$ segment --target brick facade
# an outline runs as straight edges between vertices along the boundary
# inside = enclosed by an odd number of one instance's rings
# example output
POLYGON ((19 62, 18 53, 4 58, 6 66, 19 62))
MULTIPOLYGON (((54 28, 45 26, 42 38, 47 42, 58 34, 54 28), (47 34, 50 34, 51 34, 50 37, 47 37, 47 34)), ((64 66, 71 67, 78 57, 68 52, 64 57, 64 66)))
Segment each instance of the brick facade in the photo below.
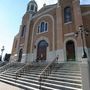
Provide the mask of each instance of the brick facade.
MULTIPOLYGON (((18 56, 20 49, 23 49, 23 52, 21 62, 29 62, 33 61, 37 59, 37 53, 40 53, 36 50, 38 50, 38 45, 41 40, 45 40, 48 44, 46 52, 46 55, 47 61, 59 55, 59 62, 63 61, 61 62, 67 61, 67 50, 66 45, 68 41, 72 41, 74 45, 75 53, 74 51, 76 61, 80 61, 80 60, 82 56, 82 43, 80 35, 79 35, 77 39, 74 35, 74 34, 78 29, 79 26, 83 24, 85 26, 83 27, 88 27, 89 30, 90 28, 90 5, 86 5, 86 6, 80 4, 79 0, 58 0, 57 4, 43 6, 40 10, 34 13, 34 16, 32 12, 26 12, 22 19, 22 24, 20 28, 20 30, 17 36, 15 37, 12 50, 12 54, 11 58, 14 59, 18 60, 18 56), (66 23, 64 21, 64 11, 65 7, 70 7, 71 9, 71 21, 66 23), (38 33, 38 26, 39 26, 41 22, 47 22, 47 31, 45 32, 38 33), (22 29, 23 29, 23 25, 27 26, 26 27, 25 32, 25 36, 23 37, 21 37, 22 29), (15 47, 15 44, 17 40, 17 47, 15 47), (15 57, 16 55, 16 59, 15 57)), ((90 35, 85 37, 85 45, 87 52, 88 50, 88 56, 90 53, 90 35)))

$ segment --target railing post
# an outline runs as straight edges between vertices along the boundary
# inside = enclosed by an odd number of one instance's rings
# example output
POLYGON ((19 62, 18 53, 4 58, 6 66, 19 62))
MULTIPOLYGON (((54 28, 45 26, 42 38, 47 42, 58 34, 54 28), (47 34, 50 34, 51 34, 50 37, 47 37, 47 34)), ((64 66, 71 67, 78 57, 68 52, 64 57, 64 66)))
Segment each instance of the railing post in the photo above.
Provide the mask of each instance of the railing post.
POLYGON ((40 85, 39 88, 41 90, 41 85, 42 77, 40 75, 39 84, 40 85))

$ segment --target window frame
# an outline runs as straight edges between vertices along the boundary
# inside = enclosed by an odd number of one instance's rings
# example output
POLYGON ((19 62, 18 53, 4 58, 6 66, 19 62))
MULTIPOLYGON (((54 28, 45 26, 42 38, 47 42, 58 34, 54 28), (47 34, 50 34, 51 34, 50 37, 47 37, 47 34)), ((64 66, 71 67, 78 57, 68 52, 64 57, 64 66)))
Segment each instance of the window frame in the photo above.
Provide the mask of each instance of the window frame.
POLYGON ((31 5, 31 11, 35 10, 34 9, 34 5, 32 3, 31 5))
POLYGON ((26 29, 26 25, 23 25, 21 33, 21 37, 25 37, 26 29))
POLYGON ((68 23, 67 24, 72 22, 72 10, 71 6, 66 6, 64 9, 64 23, 68 23))
POLYGON ((47 32, 48 32, 48 22, 44 21, 41 21, 39 24, 37 30, 38 28, 37 33, 37 34, 41 34, 47 32), (42 28, 41 26, 43 22, 44 24, 44 26, 42 28), (43 29, 45 30, 41 30, 41 28, 43 29), (47 28, 47 29, 46 30, 46 28, 47 28))

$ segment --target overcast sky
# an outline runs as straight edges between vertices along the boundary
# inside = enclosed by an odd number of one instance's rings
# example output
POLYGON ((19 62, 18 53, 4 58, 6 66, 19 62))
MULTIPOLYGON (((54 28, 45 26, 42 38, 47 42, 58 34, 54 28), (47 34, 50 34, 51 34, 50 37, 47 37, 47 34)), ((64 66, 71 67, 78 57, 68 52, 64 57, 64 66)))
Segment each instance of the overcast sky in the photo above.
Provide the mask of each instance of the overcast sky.
MULTIPOLYGON (((13 40, 15 35, 18 33, 22 18, 22 17, 24 14, 26 10, 27 6, 27 5, 30 0, 0 0, 0 55, 1 53, 1 49, 3 45, 5 46, 5 50, 4 53, 10 53, 12 48, 13 40)), ((39 10, 43 5, 44 3, 49 4, 55 3, 59 0, 36 0, 37 3, 39 7, 39 10)), ((81 0, 81 4, 90 4, 90 0, 81 0)))

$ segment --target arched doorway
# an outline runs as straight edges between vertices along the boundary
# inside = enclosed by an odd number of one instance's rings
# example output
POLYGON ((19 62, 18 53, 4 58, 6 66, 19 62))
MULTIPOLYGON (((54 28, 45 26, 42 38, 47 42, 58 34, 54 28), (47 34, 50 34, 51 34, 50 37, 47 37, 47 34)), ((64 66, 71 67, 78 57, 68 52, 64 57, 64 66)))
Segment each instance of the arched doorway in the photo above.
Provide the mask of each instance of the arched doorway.
POLYGON ((21 62, 23 51, 24 50, 20 49, 18 58, 18 62, 21 62))
POLYGON ((67 61, 75 61, 75 46, 73 41, 71 40, 67 42, 66 45, 66 51, 67 61))
POLYGON ((38 44, 37 49, 37 60, 36 58, 37 62, 39 60, 46 60, 47 48, 48 44, 45 40, 41 40, 38 44))

